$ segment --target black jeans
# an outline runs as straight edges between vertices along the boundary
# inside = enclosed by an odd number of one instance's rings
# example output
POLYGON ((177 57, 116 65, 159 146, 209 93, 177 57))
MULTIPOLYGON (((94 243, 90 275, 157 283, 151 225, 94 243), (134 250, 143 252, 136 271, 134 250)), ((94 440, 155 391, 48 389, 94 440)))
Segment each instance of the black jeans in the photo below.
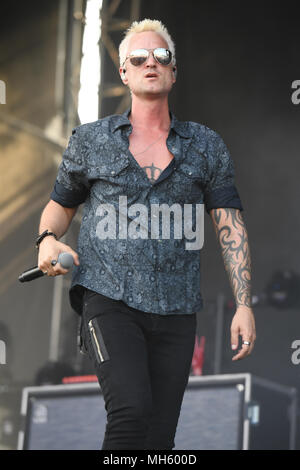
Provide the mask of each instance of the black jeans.
POLYGON ((110 299, 87 289, 84 294, 81 335, 83 345, 94 365, 104 399, 107 416, 106 430, 101 450, 111 449, 172 449, 175 445, 174 439, 184 393, 188 381, 193 353, 196 333, 196 314, 160 315, 141 311, 126 305, 123 301, 110 299))

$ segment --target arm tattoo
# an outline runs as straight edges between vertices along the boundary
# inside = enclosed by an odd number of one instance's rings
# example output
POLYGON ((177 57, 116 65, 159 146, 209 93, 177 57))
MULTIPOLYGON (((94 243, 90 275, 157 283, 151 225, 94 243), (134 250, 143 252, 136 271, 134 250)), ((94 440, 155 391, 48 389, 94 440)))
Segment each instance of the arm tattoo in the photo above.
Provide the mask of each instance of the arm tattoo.
POLYGON ((246 306, 251 307, 251 296, 250 292, 251 286, 251 265, 250 252, 247 233, 242 216, 239 210, 230 208, 221 208, 219 209, 213 209, 211 213, 216 234, 221 247, 225 268, 229 276, 230 282, 236 301, 236 306, 246 306))

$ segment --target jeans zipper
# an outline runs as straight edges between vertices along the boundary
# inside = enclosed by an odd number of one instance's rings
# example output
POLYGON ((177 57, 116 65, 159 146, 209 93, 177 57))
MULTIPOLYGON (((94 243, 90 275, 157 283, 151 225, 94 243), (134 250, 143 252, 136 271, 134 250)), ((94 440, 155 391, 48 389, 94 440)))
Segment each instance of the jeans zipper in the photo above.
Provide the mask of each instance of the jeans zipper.
POLYGON ((89 326, 90 331, 94 340, 94 343, 96 347, 98 354, 99 359, 100 357, 100 362, 103 362, 104 360, 103 354, 102 354, 101 350, 96 334, 95 329, 93 325, 92 320, 90 320, 88 324, 89 326))

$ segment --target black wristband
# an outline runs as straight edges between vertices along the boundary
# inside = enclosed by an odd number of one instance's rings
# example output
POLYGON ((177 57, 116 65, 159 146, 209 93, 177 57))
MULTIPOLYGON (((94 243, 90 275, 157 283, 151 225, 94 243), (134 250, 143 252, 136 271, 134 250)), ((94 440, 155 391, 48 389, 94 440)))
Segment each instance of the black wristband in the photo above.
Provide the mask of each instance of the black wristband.
POLYGON ((36 249, 39 249, 39 246, 41 242, 45 237, 50 236, 54 236, 54 237, 57 241, 57 237, 56 234, 47 230, 44 231, 44 232, 37 237, 35 244, 36 249))

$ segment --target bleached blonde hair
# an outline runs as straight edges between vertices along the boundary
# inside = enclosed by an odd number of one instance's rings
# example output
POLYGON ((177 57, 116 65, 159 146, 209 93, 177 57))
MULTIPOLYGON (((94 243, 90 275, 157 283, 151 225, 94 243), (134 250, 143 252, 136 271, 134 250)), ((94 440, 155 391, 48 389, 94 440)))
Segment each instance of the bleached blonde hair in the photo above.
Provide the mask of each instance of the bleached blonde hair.
POLYGON ((172 54, 172 64, 174 65, 176 64, 175 53, 175 45, 166 27, 158 20, 145 19, 141 21, 134 21, 131 25, 125 32, 125 36, 121 42, 119 46, 119 54, 120 66, 122 66, 126 58, 128 48, 129 40, 134 34, 143 32, 148 31, 152 31, 157 33, 168 43, 168 47, 172 54))

